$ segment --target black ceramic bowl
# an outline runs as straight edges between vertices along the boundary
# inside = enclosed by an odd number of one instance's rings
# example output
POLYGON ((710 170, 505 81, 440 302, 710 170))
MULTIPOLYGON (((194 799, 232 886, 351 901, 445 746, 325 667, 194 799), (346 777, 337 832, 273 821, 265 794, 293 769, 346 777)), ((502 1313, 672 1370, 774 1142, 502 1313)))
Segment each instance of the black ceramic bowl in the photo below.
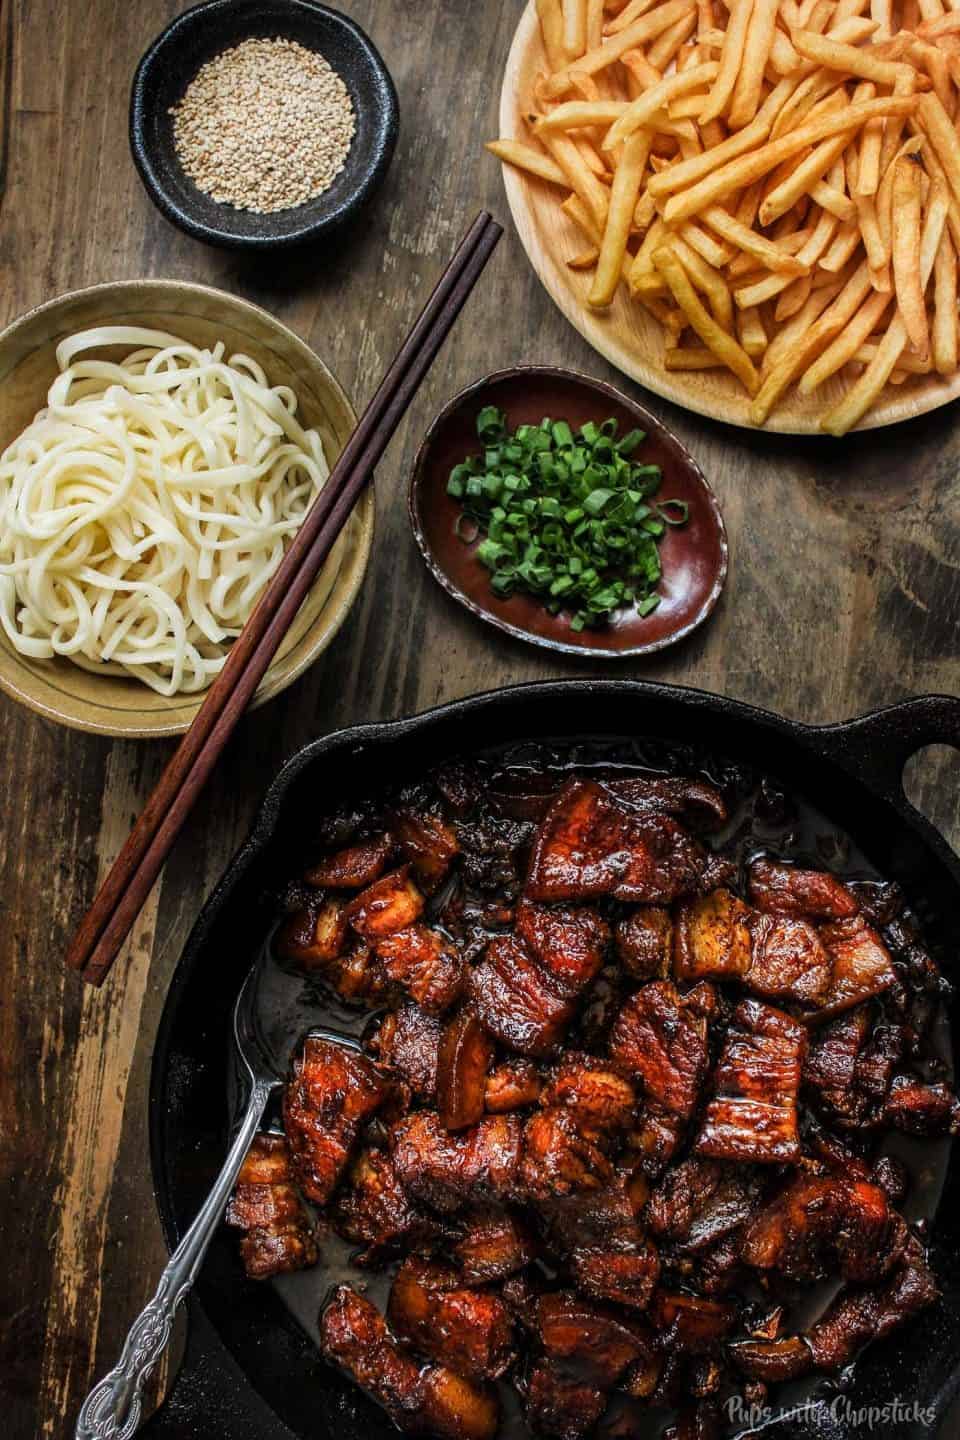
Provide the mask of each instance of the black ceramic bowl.
POLYGON ((134 161, 150 197, 168 220, 200 241, 230 249, 265 250, 299 245, 316 239, 348 219, 366 202, 386 174, 398 136, 399 110, 394 84, 377 50, 362 30, 347 17, 311 0, 208 0, 176 18, 151 45, 137 67, 131 95, 130 140, 134 161), (171 109, 179 100, 200 66, 217 54, 250 37, 292 39, 322 55, 343 80, 352 98, 357 128, 344 168, 323 195, 302 205, 270 214, 257 214, 216 202, 200 191, 184 172, 174 150, 171 109))

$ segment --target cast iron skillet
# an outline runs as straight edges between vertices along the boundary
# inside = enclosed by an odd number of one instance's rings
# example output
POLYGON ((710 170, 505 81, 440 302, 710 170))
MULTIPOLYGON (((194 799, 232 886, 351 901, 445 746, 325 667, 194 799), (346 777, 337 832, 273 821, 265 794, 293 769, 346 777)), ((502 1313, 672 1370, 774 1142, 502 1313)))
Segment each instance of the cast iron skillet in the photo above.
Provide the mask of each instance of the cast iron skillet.
MULTIPOLYGON (((899 881, 924 925, 927 941, 954 981, 960 933, 960 861, 933 827, 908 804, 902 788, 903 764, 921 746, 940 742, 960 747, 960 700, 935 696, 913 700, 843 724, 812 728, 700 691, 630 682, 590 680, 525 685, 481 695, 394 723, 360 726, 315 741, 289 760, 271 787, 253 829, 195 924, 170 990, 156 1043, 151 1084, 151 1150, 156 1193, 167 1241, 173 1248, 198 1208, 223 1160, 230 1122, 225 1077, 231 1010, 240 985, 276 914, 276 892, 302 862, 302 840, 314 816, 361 776, 364 786, 425 770, 447 755, 515 741, 599 735, 654 737, 767 771, 851 835, 882 875, 899 881)), ((398 1433, 380 1411, 325 1365, 271 1288, 245 1280, 237 1260, 235 1238, 220 1230, 191 1297, 188 1351, 171 1395, 141 1433, 153 1440, 200 1436, 207 1440, 384 1440, 398 1433)), ((778 1440, 831 1440, 871 1434, 886 1440, 952 1440, 960 1431, 960 1172, 954 1146, 942 1200, 932 1230, 932 1259, 944 1299, 894 1338, 867 1350, 844 1385, 843 1400, 854 1408, 891 1406, 861 1427, 832 1414, 829 1384, 823 1405, 761 1426, 778 1440)))

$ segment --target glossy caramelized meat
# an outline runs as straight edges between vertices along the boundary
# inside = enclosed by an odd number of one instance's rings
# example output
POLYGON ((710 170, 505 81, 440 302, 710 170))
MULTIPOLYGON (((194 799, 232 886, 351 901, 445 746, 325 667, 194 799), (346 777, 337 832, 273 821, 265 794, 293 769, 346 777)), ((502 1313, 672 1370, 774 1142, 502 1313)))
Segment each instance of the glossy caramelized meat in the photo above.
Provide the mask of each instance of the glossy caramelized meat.
POLYGON ((401 1431, 436 1435, 448 1440, 491 1440, 497 1430, 499 1411, 494 1395, 440 1364, 423 1366, 395 1340, 376 1307, 349 1287, 341 1285, 322 1314, 321 1337, 324 1355, 343 1369, 382 1405, 401 1431))
POLYGON ((366 1057, 325 1039, 309 1037, 296 1061, 284 1098, 284 1127, 298 1181, 306 1197, 317 1204, 324 1205, 334 1190, 363 1124, 377 1111, 388 1095, 388 1084, 366 1057))
POLYGON ((883 1145, 891 1130, 917 1137, 958 1134, 960 1106, 932 1045, 932 1020, 943 983, 896 885, 838 877, 717 841, 729 817, 725 794, 701 778, 538 770, 525 761, 513 772, 460 762, 320 824, 327 843, 292 889, 275 944, 280 961, 369 1015, 360 1048, 312 1035, 297 1055, 284 1100, 285 1134, 257 1137, 228 1210, 248 1273, 261 1277, 315 1263, 314 1217, 353 1247, 358 1276, 388 1270, 392 1277, 385 1314, 350 1286, 339 1287, 321 1314, 323 1353, 380 1404, 402 1432, 460 1440, 494 1440, 509 1386, 532 1434, 555 1440, 641 1433, 644 1407, 675 1409, 671 1440, 716 1440, 725 1396, 764 1397, 769 1384, 846 1367, 861 1349, 936 1301, 937 1291, 920 1236, 900 1213, 913 1176, 883 1145), (820 1314, 793 1320, 793 1300, 825 1279, 841 1286, 820 1314))
POLYGON ((262 1279, 312 1266, 317 1262, 318 1252, 311 1219, 298 1193, 286 1137, 263 1132, 255 1137, 245 1158, 226 1215, 227 1224, 242 1230, 240 1250, 246 1274, 253 1279, 262 1279))

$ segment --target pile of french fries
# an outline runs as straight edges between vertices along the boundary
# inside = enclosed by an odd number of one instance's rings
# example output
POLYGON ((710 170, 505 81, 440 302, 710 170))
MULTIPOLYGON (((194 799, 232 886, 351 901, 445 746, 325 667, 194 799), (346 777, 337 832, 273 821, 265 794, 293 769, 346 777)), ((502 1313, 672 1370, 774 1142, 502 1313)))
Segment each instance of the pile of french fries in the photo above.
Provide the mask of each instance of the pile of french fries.
POLYGON ((858 423, 886 388, 932 372, 952 376, 958 368, 957 268, 960 243, 960 0, 536 0, 547 66, 523 104, 529 139, 493 141, 488 150, 556 189, 559 206, 584 235, 585 250, 567 263, 585 275, 587 305, 600 311, 611 305, 620 285, 661 324, 665 338, 663 365, 669 372, 728 367, 751 396, 750 418, 761 426, 792 386, 810 397, 833 375, 848 377, 846 393, 819 418, 823 430, 840 436, 858 423))

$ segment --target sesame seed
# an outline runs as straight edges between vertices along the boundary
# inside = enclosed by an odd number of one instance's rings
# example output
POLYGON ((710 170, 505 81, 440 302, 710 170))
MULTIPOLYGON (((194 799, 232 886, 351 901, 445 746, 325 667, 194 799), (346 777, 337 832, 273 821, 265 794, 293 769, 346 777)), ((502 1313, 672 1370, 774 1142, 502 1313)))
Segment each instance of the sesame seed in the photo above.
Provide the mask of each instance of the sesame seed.
POLYGON ((206 62, 189 84, 180 102, 171 109, 176 153, 188 177, 214 201, 256 213, 270 213, 299 206, 325 193, 344 166, 356 129, 354 106, 343 80, 321 55, 289 39, 247 39, 206 62))

